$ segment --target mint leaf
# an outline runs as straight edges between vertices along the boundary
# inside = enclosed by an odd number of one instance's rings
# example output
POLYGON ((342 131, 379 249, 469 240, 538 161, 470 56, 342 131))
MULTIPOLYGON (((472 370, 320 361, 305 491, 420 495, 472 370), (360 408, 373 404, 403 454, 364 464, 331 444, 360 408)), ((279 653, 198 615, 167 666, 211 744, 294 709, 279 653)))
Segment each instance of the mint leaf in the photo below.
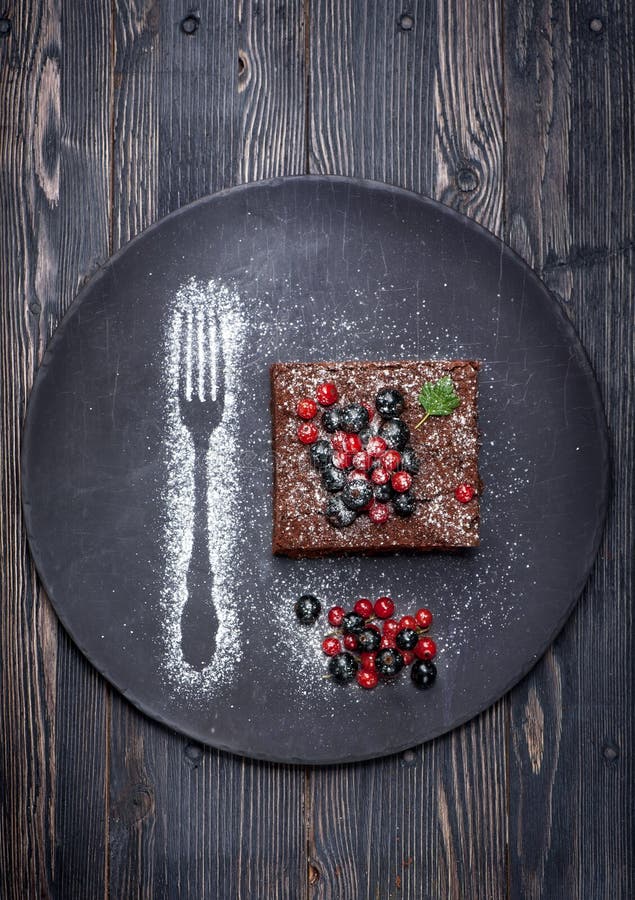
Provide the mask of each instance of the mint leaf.
POLYGON ((461 404, 450 376, 444 376, 437 381, 424 383, 419 394, 418 399, 426 414, 415 427, 419 428, 429 416, 443 416, 448 415, 461 404))

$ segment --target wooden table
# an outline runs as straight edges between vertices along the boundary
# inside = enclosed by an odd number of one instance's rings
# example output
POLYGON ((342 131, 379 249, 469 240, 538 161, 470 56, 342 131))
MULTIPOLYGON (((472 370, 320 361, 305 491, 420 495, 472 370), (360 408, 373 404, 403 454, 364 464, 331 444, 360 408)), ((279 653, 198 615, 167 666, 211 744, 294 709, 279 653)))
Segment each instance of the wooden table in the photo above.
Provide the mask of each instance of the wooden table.
POLYGON ((591 898, 633 898, 633 749, 632 488, 635 86, 633 5, 629 0, 289 0, 177 2, 173 0, 14 0, 0 20, 0 225, 2 437, 2 544, 0 844, 0 896, 4 898, 315 898, 591 898), (20 510, 19 453, 25 405, 44 346, 81 285, 129 238, 177 207, 208 193, 249 180, 305 172, 346 174, 391 182, 438 198, 500 234, 535 268, 575 323, 599 379, 611 430, 615 488, 601 552, 581 602, 551 650, 517 688, 470 724, 401 756, 353 766, 305 770, 238 759, 191 743, 141 716, 88 665, 60 628, 30 564, 20 510))

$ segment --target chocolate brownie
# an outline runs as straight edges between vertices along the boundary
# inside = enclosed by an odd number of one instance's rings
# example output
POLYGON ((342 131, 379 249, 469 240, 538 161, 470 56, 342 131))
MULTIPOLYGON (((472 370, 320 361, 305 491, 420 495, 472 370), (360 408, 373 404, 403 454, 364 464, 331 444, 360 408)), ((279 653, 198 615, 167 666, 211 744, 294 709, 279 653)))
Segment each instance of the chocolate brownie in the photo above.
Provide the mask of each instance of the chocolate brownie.
MULTIPOLYGON (((477 404, 479 362, 471 360, 445 361, 346 362, 338 363, 278 363, 271 366, 274 478, 273 553, 297 558, 356 553, 371 554, 401 550, 455 549, 479 545, 479 496, 477 404), (398 418, 406 427, 396 449, 411 448, 418 464, 418 473, 411 468, 411 483, 406 495, 394 493, 381 512, 388 515, 386 521, 374 523, 367 508, 348 516, 336 484, 327 490, 322 476, 323 466, 320 460, 311 461, 311 447, 316 447, 315 432, 328 456, 335 434, 326 430, 323 415, 328 407, 336 414, 350 404, 364 404, 374 412, 370 424, 362 428, 360 436, 365 448, 372 434, 393 434, 395 420, 376 411, 375 398, 383 389, 394 389, 403 399, 403 408, 398 409, 398 418), (452 391, 455 408, 427 416, 418 399, 423 385, 436 386, 442 378, 444 386, 452 391), (336 406, 327 407, 317 404, 317 414, 308 422, 298 416, 298 402, 304 398, 316 398, 317 387, 326 383, 335 385, 338 395, 336 406), (330 500, 332 509, 344 509, 346 525, 333 525, 326 512, 330 500), (298 438, 298 427, 302 428, 304 443, 298 438), (396 503, 397 496, 406 496, 407 500, 396 503), (381 427, 392 420, 387 432, 381 427)), ((375 458, 365 474, 373 485, 373 468, 382 467, 382 458, 375 458)), ((344 467, 347 481, 354 473, 350 458, 337 462, 344 467)), ((336 431, 342 441, 345 432, 336 431)), ((396 482, 403 491, 403 479, 396 482)))

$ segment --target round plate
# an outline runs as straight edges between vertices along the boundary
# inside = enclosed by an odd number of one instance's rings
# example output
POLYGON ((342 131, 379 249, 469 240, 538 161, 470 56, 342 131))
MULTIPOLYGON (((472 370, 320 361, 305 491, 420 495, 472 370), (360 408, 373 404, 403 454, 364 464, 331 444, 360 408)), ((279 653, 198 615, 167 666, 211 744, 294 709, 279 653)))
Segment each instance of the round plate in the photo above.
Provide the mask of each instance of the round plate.
POLYGON ((23 452, 24 507, 31 548, 40 576, 62 622, 85 655, 129 700, 153 717, 201 741, 245 755, 290 762, 334 763, 388 754, 437 736, 487 708, 527 672, 560 629, 585 583, 600 540, 607 498, 607 435, 598 390, 582 347, 558 304, 522 260, 487 231, 441 204, 392 187, 337 178, 300 177, 243 186, 200 201, 162 220, 119 252, 82 291, 49 344, 29 404, 23 452), (269 367, 274 361, 424 358, 482 359, 480 402, 483 544, 473 552, 294 561, 271 556, 272 479, 269 367), (304 591, 318 594, 326 605, 390 593, 402 614, 427 604, 436 615, 432 633, 439 647, 437 683, 428 691, 417 691, 407 677, 369 692, 323 679, 325 662, 318 649, 327 625, 304 628, 293 619, 293 601, 304 591), (179 359, 190 319, 212 309, 223 338, 224 410, 208 451, 210 553, 214 599, 220 622, 215 662, 201 671, 185 663, 179 636, 192 545, 194 444, 179 412, 179 359))

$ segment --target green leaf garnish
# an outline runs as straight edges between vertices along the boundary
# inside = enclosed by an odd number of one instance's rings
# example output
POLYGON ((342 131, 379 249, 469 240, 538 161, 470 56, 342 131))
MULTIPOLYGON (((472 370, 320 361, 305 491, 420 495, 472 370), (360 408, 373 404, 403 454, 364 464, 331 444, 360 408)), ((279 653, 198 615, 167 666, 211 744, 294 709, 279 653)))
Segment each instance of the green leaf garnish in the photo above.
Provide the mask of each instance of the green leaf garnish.
POLYGON ((451 378, 447 375, 434 382, 426 382, 422 387, 418 397, 419 402, 425 411, 425 415, 414 428, 418 428, 426 421, 429 416, 443 416, 448 415, 461 404, 451 378))

